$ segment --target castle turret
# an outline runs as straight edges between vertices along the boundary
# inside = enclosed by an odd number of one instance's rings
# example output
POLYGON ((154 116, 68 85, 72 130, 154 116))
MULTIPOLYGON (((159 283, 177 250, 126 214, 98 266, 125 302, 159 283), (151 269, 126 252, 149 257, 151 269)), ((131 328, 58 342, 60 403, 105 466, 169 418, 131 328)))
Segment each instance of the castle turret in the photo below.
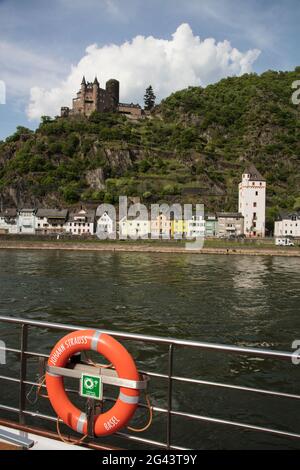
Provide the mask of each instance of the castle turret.
POLYGON ((114 79, 110 79, 106 84, 106 110, 111 112, 115 112, 118 111, 119 101, 119 95, 120 85, 119 81, 114 79))
POLYGON ((99 110, 99 106, 100 90, 100 86, 97 78, 96 76, 93 85, 93 93, 94 109, 98 111, 99 110))

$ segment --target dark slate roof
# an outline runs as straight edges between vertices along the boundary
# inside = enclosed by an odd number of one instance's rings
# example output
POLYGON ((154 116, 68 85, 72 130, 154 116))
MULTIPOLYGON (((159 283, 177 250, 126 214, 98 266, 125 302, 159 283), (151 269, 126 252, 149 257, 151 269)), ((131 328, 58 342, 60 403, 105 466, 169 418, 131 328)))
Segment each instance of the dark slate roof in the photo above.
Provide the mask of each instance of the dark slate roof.
POLYGON ((17 215, 17 209, 15 208, 6 208, 8 209, 3 209, 0 213, 0 217, 16 217, 17 215))
POLYGON ((42 218, 49 218, 62 219, 66 219, 68 214, 68 210, 67 209, 63 210, 49 209, 38 209, 36 216, 42 218))
POLYGON ((300 220, 300 211, 288 213, 286 212, 281 212, 277 220, 290 220, 295 219, 295 218, 300 220))
POLYGON ((74 218, 77 217, 81 217, 79 216, 85 217, 86 220, 84 221, 87 223, 93 223, 95 220, 95 211, 93 210, 87 210, 85 214, 81 213, 84 211, 82 210, 78 210, 80 211, 74 212, 69 214, 69 218, 68 221, 71 222, 77 222, 79 221, 74 218))
POLYGON ((216 212, 217 218, 243 218, 243 215, 241 213, 233 212, 216 212))
POLYGON ((265 179, 261 174, 252 163, 244 172, 244 174, 250 174, 250 180, 253 181, 265 181, 265 179))

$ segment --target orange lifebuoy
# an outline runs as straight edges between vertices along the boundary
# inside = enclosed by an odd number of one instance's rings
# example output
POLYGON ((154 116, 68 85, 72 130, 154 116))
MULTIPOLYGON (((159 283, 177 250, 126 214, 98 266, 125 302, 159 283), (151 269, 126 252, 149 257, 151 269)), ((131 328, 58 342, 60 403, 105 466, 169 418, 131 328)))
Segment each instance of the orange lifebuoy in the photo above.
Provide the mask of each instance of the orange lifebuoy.
MULTIPOLYGON (((135 381, 139 381, 139 374, 135 364, 131 356, 128 352, 117 340, 106 334, 96 330, 81 330, 83 331, 72 332, 60 340, 53 349, 48 360, 48 366, 65 367, 72 356, 83 351, 96 351, 104 356, 114 366, 119 378, 131 380, 135 381)), ((139 397, 139 391, 136 389, 121 387, 118 399, 113 407, 108 411, 95 417, 94 430, 95 436, 105 436, 116 432, 126 425, 133 415, 138 405, 139 397)), ((79 433, 86 434, 88 429, 87 416, 70 401, 65 390, 63 377, 48 371, 46 373, 46 383, 49 399, 57 415, 63 420, 63 422, 79 433)))

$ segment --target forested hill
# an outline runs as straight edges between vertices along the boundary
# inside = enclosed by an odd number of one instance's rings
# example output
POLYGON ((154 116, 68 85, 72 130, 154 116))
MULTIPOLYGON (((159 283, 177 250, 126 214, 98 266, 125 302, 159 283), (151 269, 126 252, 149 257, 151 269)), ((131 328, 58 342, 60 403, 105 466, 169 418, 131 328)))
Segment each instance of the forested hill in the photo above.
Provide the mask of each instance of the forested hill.
POLYGON ((194 87, 174 93, 155 108, 151 116, 138 122, 132 122, 122 116, 110 114, 95 114, 88 118, 58 119, 43 118, 40 127, 34 132, 19 126, 15 134, 0 143, 0 197, 3 205, 29 205, 57 207, 82 203, 96 204, 102 201, 116 203, 119 195, 140 196, 143 202, 204 202, 208 210, 237 210, 237 186, 244 167, 253 162, 268 181, 268 218, 272 218, 281 210, 300 209, 300 107, 291 102, 293 81, 300 80, 300 66, 293 72, 267 72, 259 76, 254 74, 225 79, 206 88, 194 87))

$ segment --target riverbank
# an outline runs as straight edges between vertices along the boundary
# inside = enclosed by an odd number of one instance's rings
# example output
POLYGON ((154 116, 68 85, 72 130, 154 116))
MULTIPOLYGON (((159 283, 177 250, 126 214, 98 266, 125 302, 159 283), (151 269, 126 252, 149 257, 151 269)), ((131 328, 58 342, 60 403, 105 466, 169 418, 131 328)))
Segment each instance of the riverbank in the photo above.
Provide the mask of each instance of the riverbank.
POLYGON ((213 246, 209 246, 209 240, 205 245, 203 249, 186 249, 184 242, 173 244, 167 242, 157 241, 150 243, 146 241, 125 241, 121 242, 84 240, 80 241, 63 241, 59 240, 47 241, 35 240, 37 241, 11 240, 0 240, 0 249, 29 250, 55 250, 78 251, 95 251, 118 252, 166 253, 182 253, 205 254, 236 255, 263 256, 271 256, 300 257, 300 247, 287 247, 283 248, 265 244, 252 244, 248 246, 244 246, 220 242, 220 247, 215 240, 213 246))

